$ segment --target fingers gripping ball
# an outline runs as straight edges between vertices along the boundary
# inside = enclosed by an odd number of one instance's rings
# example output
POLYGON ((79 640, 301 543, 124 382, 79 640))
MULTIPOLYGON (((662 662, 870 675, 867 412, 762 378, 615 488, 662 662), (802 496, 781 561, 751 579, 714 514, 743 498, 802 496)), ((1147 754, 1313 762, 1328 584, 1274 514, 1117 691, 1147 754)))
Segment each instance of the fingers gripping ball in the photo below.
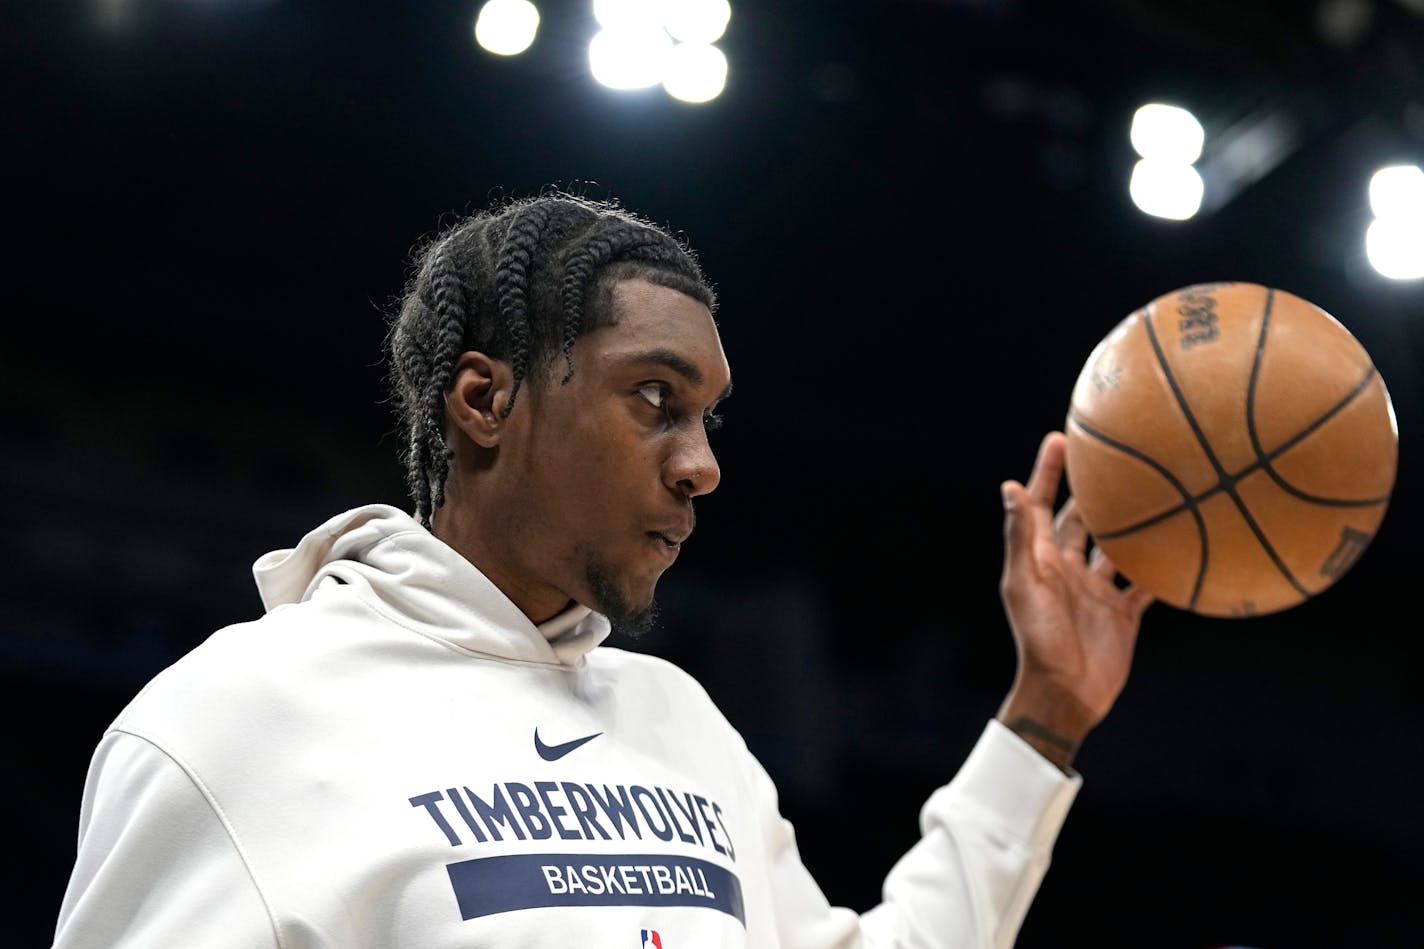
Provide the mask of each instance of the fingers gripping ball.
POLYGON ((1247 283, 1215 283, 1190 286, 1165 294, 1122 320, 1091 352, 1074 386, 1066 427, 1068 484, 1094 539, 1124 576, 1170 605, 1207 616, 1245 616, 1279 612, 1326 590, 1353 566, 1379 529, 1394 486, 1398 447, 1397 427, 1388 391, 1365 349, 1341 323, 1320 308, 1284 291, 1247 283))

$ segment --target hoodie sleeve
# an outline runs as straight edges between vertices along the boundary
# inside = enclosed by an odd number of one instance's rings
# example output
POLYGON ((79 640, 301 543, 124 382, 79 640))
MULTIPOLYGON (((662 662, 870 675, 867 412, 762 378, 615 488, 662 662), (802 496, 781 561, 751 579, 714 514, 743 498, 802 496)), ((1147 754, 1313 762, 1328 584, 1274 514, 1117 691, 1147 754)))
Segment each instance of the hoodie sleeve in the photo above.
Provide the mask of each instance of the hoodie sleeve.
POLYGON ((829 906, 799 858, 789 825, 778 816, 770 831, 771 871, 781 944, 788 949, 850 949, 854 947, 937 949, 1007 949, 1012 946, 1050 862, 1051 850, 1082 781, 1078 775, 1067 776, 1001 724, 991 720, 955 778, 930 796, 920 812, 921 839, 893 866, 884 883, 881 903, 857 919, 849 910, 829 906))
POLYGON ((77 858, 59 914, 53 949, 129 949, 133 947, 202 946, 206 949, 276 947, 272 919, 235 841, 201 785, 162 750, 142 738, 120 731, 110 731, 96 749, 86 782, 81 807, 77 858))

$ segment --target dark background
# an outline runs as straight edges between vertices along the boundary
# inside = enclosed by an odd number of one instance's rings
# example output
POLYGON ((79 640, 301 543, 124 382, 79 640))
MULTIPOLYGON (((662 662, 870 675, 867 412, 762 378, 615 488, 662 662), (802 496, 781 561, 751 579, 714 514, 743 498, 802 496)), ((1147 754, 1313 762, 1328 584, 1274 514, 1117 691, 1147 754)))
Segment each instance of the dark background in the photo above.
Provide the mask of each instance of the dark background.
POLYGON ((1424 23, 1419 2, 733 1, 727 93, 704 106, 601 88, 587 74, 588 3, 544 2, 541 37, 525 56, 501 60, 471 42, 475 0, 364 4, 326 0, 5 0, 0 42, 7 315, 0 351, 0 450, 9 524, 0 631, 0 684, 8 706, 4 944, 47 946, 70 866, 86 765, 103 728, 147 678, 220 626, 260 612, 249 565, 339 511, 372 501, 406 504, 379 363, 384 314, 402 287, 410 246, 453 216, 552 185, 617 200, 688 235, 721 293, 720 323, 738 387, 717 437, 723 487, 700 505, 700 531, 663 583, 666 624, 637 643, 696 672, 773 771, 808 863, 833 901, 868 909, 892 860, 915 839, 919 803, 956 768, 1010 683, 1014 659, 996 588, 1001 555, 1000 479, 1026 477, 1042 433, 1062 425, 1073 380, 1093 344, 1125 314, 1167 290, 1202 280, 1239 279, 1286 288, 1337 315, 1368 348, 1391 390, 1402 435, 1396 493, 1381 531, 1354 569, 1323 595, 1274 616, 1217 621, 1153 606, 1125 694, 1077 760, 1086 781, 1020 938, 1020 947, 1421 946, 1421 721, 1417 543, 1423 285, 1378 279, 1363 261, 1367 177, 1378 164, 1424 159, 1424 23), (1213 140, 1265 115, 1296 129, 1290 147, 1208 214, 1180 224, 1142 216, 1127 198, 1131 110, 1159 97, 1194 109, 1213 140))

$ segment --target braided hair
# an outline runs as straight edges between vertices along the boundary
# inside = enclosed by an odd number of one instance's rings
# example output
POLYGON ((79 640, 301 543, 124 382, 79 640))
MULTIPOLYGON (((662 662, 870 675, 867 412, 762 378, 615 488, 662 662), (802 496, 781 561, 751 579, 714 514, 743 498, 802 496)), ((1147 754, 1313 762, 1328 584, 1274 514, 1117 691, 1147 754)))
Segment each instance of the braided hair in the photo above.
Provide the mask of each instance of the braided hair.
POLYGON ((561 384, 573 377, 573 344, 584 332, 614 323, 613 284, 634 277, 675 289, 715 310, 715 295, 691 249, 669 232, 612 202, 553 192, 503 203, 463 218, 417 247, 411 276, 388 328, 384 346, 388 382, 399 425, 407 484, 416 506, 415 517, 427 525, 444 500, 444 486, 453 454, 444 437, 444 396, 452 385, 454 365, 463 352, 475 350, 512 364, 513 390, 501 413, 507 417, 525 380, 543 381, 562 359, 561 384))

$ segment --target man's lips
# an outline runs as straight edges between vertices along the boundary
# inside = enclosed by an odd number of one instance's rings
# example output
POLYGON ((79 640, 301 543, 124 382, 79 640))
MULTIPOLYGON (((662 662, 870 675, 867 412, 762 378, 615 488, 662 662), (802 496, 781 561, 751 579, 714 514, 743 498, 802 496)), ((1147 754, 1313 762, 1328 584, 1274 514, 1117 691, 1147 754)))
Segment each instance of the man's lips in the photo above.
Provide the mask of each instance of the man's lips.
POLYGON ((676 530, 647 532, 647 536, 656 540, 670 548, 677 549, 690 535, 690 531, 676 530))
POLYGON ((670 548, 679 548, 692 534, 694 527, 694 521, 688 516, 660 524, 647 532, 647 536, 657 540, 670 548))

